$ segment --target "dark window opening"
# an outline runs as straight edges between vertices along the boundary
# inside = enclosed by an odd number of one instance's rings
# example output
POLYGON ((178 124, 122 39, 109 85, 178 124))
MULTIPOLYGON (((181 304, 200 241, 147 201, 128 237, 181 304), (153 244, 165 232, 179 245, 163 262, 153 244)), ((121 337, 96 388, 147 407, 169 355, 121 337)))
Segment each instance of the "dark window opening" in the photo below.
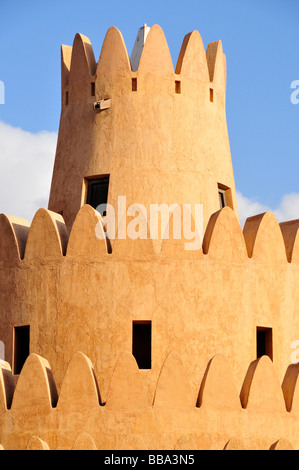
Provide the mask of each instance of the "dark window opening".
POLYGON ((213 102, 214 100, 214 91, 211 87, 210 89, 210 102, 213 102))
POLYGON ((179 80, 175 81, 175 93, 180 94, 181 94, 181 81, 177 81, 179 80))
POLYGON ((102 216, 106 216, 106 207, 108 198, 109 182, 109 176, 104 176, 106 177, 88 179, 87 196, 86 203, 90 205, 99 212, 102 216))
POLYGON ((69 93, 70 92, 66 91, 65 96, 65 101, 66 107, 69 103, 69 93))
POLYGON ((133 324, 132 353, 140 369, 151 369, 151 335, 152 337, 151 328, 151 321, 134 321, 133 324))
POLYGON ((220 183, 218 183, 218 191, 219 203, 220 209, 224 208, 226 206, 230 207, 232 209, 234 208, 233 203, 232 196, 232 192, 230 188, 220 183))
POLYGON ((95 82, 91 82, 91 96, 95 96, 95 82))
POLYGON ((273 359, 273 347, 272 328, 269 328, 257 327, 256 334, 256 342, 257 358, 259 358, 265 355, 269 356, 272 361, 273 359))
POLYGON ((22 326, 14 328, 14 366, 13 368, 16 375, 20 374, 22 368, 26 360, 29 355, 30 345, 30 326, 22 326))
POLYGON ((220 189, 218 189, 219 199, 220 209, 224 208, 226 206, 226 202, 225 191, 220 189))
POLYGON ((132 78, 132 91, 137 91, 137 78, 132 78))

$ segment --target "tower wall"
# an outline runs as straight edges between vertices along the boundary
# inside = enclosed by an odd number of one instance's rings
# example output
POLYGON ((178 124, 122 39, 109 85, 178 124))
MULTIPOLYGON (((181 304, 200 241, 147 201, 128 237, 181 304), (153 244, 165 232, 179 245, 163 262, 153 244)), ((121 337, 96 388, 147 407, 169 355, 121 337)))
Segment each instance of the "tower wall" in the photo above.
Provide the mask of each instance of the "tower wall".
POLYGON ((126 196, 127 206, 138 203, 148 208, 150 204, 203 204, 205 228, 212 213, 219 209, 218 182, 231 189, 231 205, 237 214, 234 180, 227 129, 225 109, 226 67, 221 41, 209 44, 206 54, 199 33, 195 31, 185 37, 175 71, 164 35, 160 27, 156 25, 150 29, 141 55, 138 71, 132 72, 129 58, 122 36, 116 28, 111 28, 106 35, 99 60, 96 64, 89 40, 81 35, 77 35, 70 55, 70 48, 63 48, 62 109, 58 142, 49 205, 49 209, 55 212, 62 212, 69 229, 79 209, 87 201, 83 182, 86 177, 110 174, 108 202, 118 211, 118 196, 126 196), (93 110, 93 101, 111 98, 111 108, 99 112, 93 110), (137 80, 137 91, 132 91, 132 78, 137 80), (95 96, 91 96, 91 82, 95 82, 95 96), (213 102, 209 101, 211 90, 213 90, 213 102))

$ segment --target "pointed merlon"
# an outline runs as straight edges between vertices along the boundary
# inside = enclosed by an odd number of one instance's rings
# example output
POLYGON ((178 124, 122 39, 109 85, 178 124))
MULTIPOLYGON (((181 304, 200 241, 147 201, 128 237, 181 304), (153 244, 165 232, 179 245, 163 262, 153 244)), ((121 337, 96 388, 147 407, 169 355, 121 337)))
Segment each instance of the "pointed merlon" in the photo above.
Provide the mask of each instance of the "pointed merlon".
POLYGON ((108 392, 106 406, 107 409, 120 410, 140 410, 148 408, 148 401, 147 397, 138 366, 135 359, 132 354, 128 352, 124 352, 118 360, 112 375, 110 386, 108 392))
POLYGON ((24 257, 25 248, 29 231, 29 223, 27 220, 3 214, 0 214, 0 263, 7 265, 5 266, 13 265, 19 261, 24 257))
POLYGON ((60 259, 65 254, 66 250, 68 235, 63 219, 61 215, 43 208, 37 211, 34 217, 29 232, 25 252, 25 261, 38 260, 53 260, 60 259))
POLYGON ((98 386, 92 364, 89 358, 81 352, 77 352, 70 361, 67 371, 62 383, 61 390, 58 401, 57 410, 62 410, 66 413, 77 412, 82 410, 95 409, 100 405, 101 400, 98 386))
POLYGON ((223 52, 222 42, 219 40, 208 45, 206 53, 208 67, 209 71, 210 79, 214 86, 220 90, 225 91, 226 89, 226 60, 225 56, 223 52))
POLYGON ((299 412, 299 383, 298 379, 299 369, 299 362, 294 364, 290 364, 287 370, 283 380, 282 387, 283 392, 287 411, 299 412))
POLYGON ((185 368, 179 356, 174 352, 170 352, 163 365, 158 380, 154 400, 154 406, 163 409, 175 409, 179 410, 184 409, 191 409, 195 407, 196 401, 193 396, 190 380, 185 368))
POLYGON ((246 220, 243 231, 245 241, 247 248, 248 256, 256 260, 274 264, 276 263, 283 264, 287 262, 286 248, 280 227, 273 213, 271 212, 267 212, 249 218, 246 220))
POLYGON ((248 369, 241 391, 240 396, 242 407, 252 411, 277 412, 285 412, 286 408, 282 390, 271 359, 267 356, 263 356, 251 363, 248 369))
POLYGON ((125 451, 132 450, 136 451, 141 450, 147 450, 147 448, 143 439, 140 435, 136 434, 130 434, 124 438, 121 438, 120 441, 117 446, 117 449, 122 450, 127 450, 125 451))
POLYGON ((272 444, 269 450, 287 451, 294 450, 294 448, 292 444, 291 444, 289 440, 282 438, 272 444))
POLYGON ((13 398, 11 409, 20 412, 26 411, 26 410, 38 412, 43 411, 48 412, 51 408, 56 406, 58 396, 55 382, 48 361, 34 353, 32 353, 27 359, 22 369, 18 379, 13 398))
POLYGON ((41 439, 37 436, 32 436, 30 439, 26 448, 26 450, 39 450, 37 451, 46 450, 50 450, 49 445, 45 441, 41 439))
POLYGON ((61 82, 63 87, 67 86, 69 82, 69 77, 71 65, 72 50, 72 46, 62 45, 61 48, 61 82))
POLYGON ((140 60, 138 71, 146 72, 151 73, 155 75, 162 76, 168 76, 174 73, 173 65, 168 45, 163 31, 159 25, 153 25, 150 30, 147 37, 146 41, 144 45, 140 60))
POLYGON ((72 450, 97 450, 97 448, 94 440, 89 433, 85 432, 83 432, 78 435, 72 447, 72 450))
POLYGON ((206 408, 215 409, 232 409, 236 410, 241 409, 241 405, 238 392, 235 384, 230 365, 226 358, 220 354, 213 357, 210 361, 205 372, 199 393, 198 406, 202 406, 206 408))
POLYGON ((77 33, 74 39, 72 50, 71 64, 70 69, 69 80, 69 84, 74 83, 81 80, 89 79, 90 77, 95 75, 96 69, 96 63, 92 46, 89 39, 85 36, 79 33, 77 33))
POLYGON ((115 27, 111 27, 107 32, 103 43, 97 68, 96 74, 98 79, 102 75, 107 76, 105 75, 120 71, 124 71, 131 72, 131 66, 130 61, 124 40, 122 35, 120 31, 115 27))
POLYGON ((177 442, 175 446, 175 450, 183 451, 188 450, 197 450, 197 447, 194 439, 193 436, 189 435, 182 435, 177 442))
POLYGON ((213 259, 218 260, 226 261, 229 263, 237 263, 244 262, 248 258, 247 256, 246 247, 243 234, 238 220, 234 212, 230 207, 227 206, 212 215, 210 219, 204 235, 203 246, 203 252, 213 259))
POLYGON ((299 263, 299 219, 291 221, 285 222, 279 224, 282 232, 285 244, 286 252, 288 261, 294 263, 299 263))
POLYGON ((192 79, 196 79, 205 82, 210 82, 209 73, 207 65, 207 60, 203 43, 202 39, 198 31, 195 30, 191 33, 187 34, 184 39, 182 45, 177 63, 175 72, 182 75, 192 79))
POLYGON ((242 450, 246 450, 243 441, 238 438, 234 437, 232 437, 227 443, 224 448, 224 450, 235 450, 239 451, 242 450))
POLYGON ((9 363, 1 360, 0 363, 0 412, 2 413, 11 407, 11 404, 14 392, 15 386, 14 378, 9 363))
POLYGON ((198 259, 203 256, 202 248, 203 236, 200 225, 199 228, 195 222, 197 219, 195 213, 193 217, 192 211, 188 209, 186 204, 183 208, 183 214, 179 205, 171 214, 169 222, 166 226, 161 245, 160 252, 161 255, 169 259, 179 258, 184 259, 198 259), (189 217, 190 223, 189 227, 194 227, 194 230, 190 231, 190 233, 185 233, 186 227, 181 224, 181 216, 185 222, 189 217))
POLYGON ((124 257, 134 259, 151 259, 155 257, 154 242, 150 235, 150 227, 149 229, 146 213, 145 215, 141 210, 138 216, 138 227, 139 237, 135 239, 129 235, 135 232, 135 222, 137 218, 132 222, 127 223, 127 215, 123 216, 120 221, 113 245, 113 253, 117 256, 122 258, 124 257), (123 231, 130 236, 123 237, 123 231), (131 227, 133 223, 134 227, 131 227))
POLYGON ((84 257, 90 260, 96 260, 110 252, 110 245, 109 241, 106 237, 103 226, 103 219, 99 213, 89 205, 82 206, 77 215, 71 230, 67 250, 67 257, 71 257, 76 259, 84 257))

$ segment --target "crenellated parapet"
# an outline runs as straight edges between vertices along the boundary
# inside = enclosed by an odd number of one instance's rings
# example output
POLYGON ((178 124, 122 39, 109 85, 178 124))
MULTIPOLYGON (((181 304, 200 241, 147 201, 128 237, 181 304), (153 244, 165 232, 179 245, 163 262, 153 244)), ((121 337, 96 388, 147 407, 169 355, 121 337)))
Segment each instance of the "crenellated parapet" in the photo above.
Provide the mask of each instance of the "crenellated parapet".
POLYGON ((2 215, 0 228, 1 246, 0 270, 1 294, 1 319, 0 340, 5 344, 5 360, 14 365, 14 328, 30 324, 30 351, 49 359, 56 371, 56 380, 60 387, 70 357, 79 349, 92 358, 102 382, 103 403, 107 399, 109 380, 112 365, 123 349, 132 350, 132 326, 134 322, 150 322, 152 326, 152 369, 144 372, 148 395, 153 398, 155 385, 164 358, 170 350, 180 350, 183 360, 188 361, 194 388, 196 379, 204 376, 204 362, 219 351, 229 351, 235 367, 240 387, 245 364, 256 355, 256 328, 269 328, 272 332, 273 360, 281 374, 286 367, 294 350, 292 345, 299 337, 296 317, 298 296, 297 291, 298 274, 296 224, 291 222, 280 225, 270 212, 247 219, 243 232, 233 211, 228 206, 212 215, 203 236, 202 244, 195 250, 185 250, 191 240, 173 238, 172 217, 165 232, 171 236, 157 240, 150 239, 150 230, 146 239, 117 238, 109 240, 102 216, 87 204, 80 209, 69 234, 62 216, 45 209, 38 210, 30 226, 28 222, 2 215), (200 352, 203 356, 200 362, 195 359, 200 352))
POLYGON ((36 212, 31 225, 25 220, 2 214, 0 219, 1 253, 0 262, 3 267, 16 266, 21 262, 28 263, 35 260, 46 262, 57 261, 64 257, 73 259, 79 262, 83 259, 92 262, 107 259, 120 259, 127 256, 134 258, 149 256, 156 259, 166 256, 169 260, 188 258, 200 260, 205 257, 220 263, 237 263, 242 264, 248 260, 252 259, 257 262, 274 265, 292 263, 297 264, 299 246, 297 233, 299 225, 297 220, 279 224, 272 212, 268 212, 251 217, 246 220, 243 232, 233 211, 228 206, 213 214, 203 235, 202 245, 190 251, 186 250, 188 239, 184 237, 183 230, 180 239, 171 232, 174 217, 170 217, 165 234, 167 238, 161 237, 159 252, 157 251, 148 226, 147 238, 139 237, 137 232, 136 239, 131 239, 129 234, 119 239, 120 234, 115 230, 115 239, 110 239, 105 230, 105 223, 101 215, 89 205, 84 205, 79 212, 69 234, 62 216, 46 209, 40 209, 36 212))
MULTIPOLYGON (((133 71, 127 49, 121 33, 117 28, 111 27, 108 31, 104 40, 98 62, 97 63, 90 40, 85 36, 78 33, 75 37, 72 47, 64 45, 61 48, 62 72, 62 107, 80 99, 84 99, 94 96, 98 99, 105 98, 104 88, 106 80, 107 93, 109 90, 109 78, 117 74, 135 78, 141 74, 151 74, 161 77, 161 84, 164 78, 170 80, 187 78, 209 84, 216 92, 225 94, 226 86, 226 61, 220 40, 209 44, 205 52, 201 37, 198 31, 194 31, 185 35, 175 68, 174 66, 164 34, 160 26, 154 25, 150 29, 139 60, 138 68, 133 71)), ((174 95, 177 90, 173 81, 170 89, 174 95)), ((127 80, 128 85, 131 91, 131 82, 127 80)), ((150 93, 150 89, 146 90, 150 93)))
POLYGON ((286 371, 284 385, 280 385, 275 367, 269 358, 264 356, 249 365, 240 391, 236 385, 230 362, 221 354, 214 355, 208 363, 202 381, 198 384, 197 393, 193 393, 187 369, 177 352, 170 352, 163 363, 156 385, 153 400, 148 397, 141 373, 131 353, 123 352, 117 361, 111 375, 108 395, 105 403, 101 398, 101 385, 89 357, 78 351, 70 361, 58 396, 54 377, 49 362, 34 353, 29 356, 15 385, 8 363, 0 364, 0 402, 1 442, 4 449, 51 450, 93 449, 106 450, 120 449, 217 450, 248 449, 265 450, 274 449, 287 450, 298 448, 297 429, 298 425, 297 380, 299 370, 297 365, 286 371), (273 429, 273 418, 278 426, 273 429), (264 423, 260 427, 261 417, 264 423))

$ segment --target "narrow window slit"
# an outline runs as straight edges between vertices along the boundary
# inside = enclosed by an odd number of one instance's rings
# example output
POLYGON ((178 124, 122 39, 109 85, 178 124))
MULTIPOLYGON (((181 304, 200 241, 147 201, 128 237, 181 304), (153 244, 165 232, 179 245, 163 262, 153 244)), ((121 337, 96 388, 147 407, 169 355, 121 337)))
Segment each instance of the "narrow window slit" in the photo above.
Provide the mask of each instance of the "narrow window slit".
POLYGON ((137 91, 137 78, 132 78, 132 91, 135 92, 137 91))
POLYGON ((30 349, 30 326, 27 325, 25 326, 14 327, 14 348, 13 352, 14 360, 14 368, 13 366, 14 374, 19 375, 26 360, 29 355, 30 349))
POLYGON ((181 81, 177 80, 175 82, 175 93, 180 94, 181 94, 181 81))

